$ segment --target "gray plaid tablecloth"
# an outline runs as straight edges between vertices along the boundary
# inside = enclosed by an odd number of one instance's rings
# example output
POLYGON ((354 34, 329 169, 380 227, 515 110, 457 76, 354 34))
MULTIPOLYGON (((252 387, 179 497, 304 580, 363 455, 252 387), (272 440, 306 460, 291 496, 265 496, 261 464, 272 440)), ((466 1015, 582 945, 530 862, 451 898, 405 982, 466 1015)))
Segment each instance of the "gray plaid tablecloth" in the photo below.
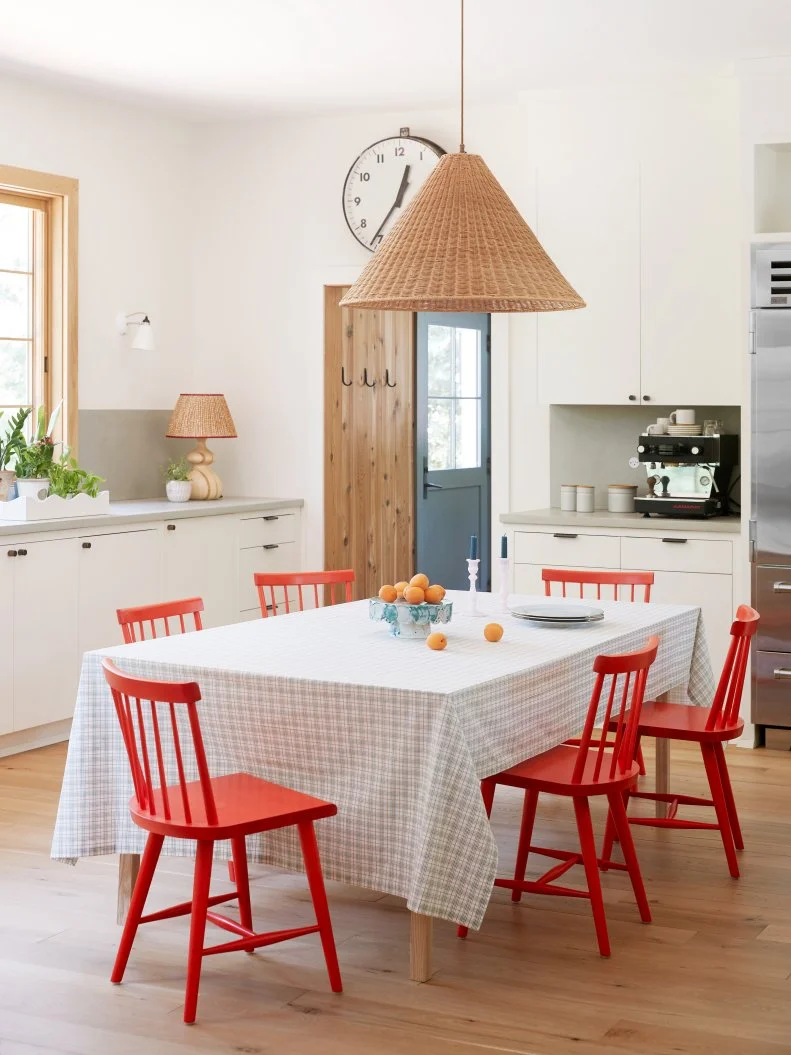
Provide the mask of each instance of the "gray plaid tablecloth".
MULTIPOLYGON (((597 653, 633 650, 656 632, 662 641, 647 687, 650 697, 681 687, 693 705, 709 704, 714 684, 698 607, 598 601, 606 619, 583 628, 544 630, 499 614, 499 597, 478 594, 479 611, 503 622, 506 634, 498 644, 486 642, 481 633, 487 619, 468 614, 468 595, 457 592, 445 652, 432 652, 420 641, 392 639, 385 625, 370 623, 365 601, 87 653, 84 659, 51 853, 54 859, 71 860, 87 855, 142 852, 145 834, 131 822, 127 806, 132 790, 128 764, 100 662, 108 655, 125 671, 155 679, 198 680, 202 691, 200 715, 211 770, 214 775, 243 770, 337 803, 339 814, 316 827, 326 877, 403 897, 411 910, 478 928, 489 900, 498 856, 479 792, 479 779, 553 747, 580 731, 592 687, 591 665, 597 653)), ((289 830, 247 839, 251 858, 297 872, 302 866, 296 833, 289 830)), ((168 839, 165 852, 188 856, 192 844, 168 839)))

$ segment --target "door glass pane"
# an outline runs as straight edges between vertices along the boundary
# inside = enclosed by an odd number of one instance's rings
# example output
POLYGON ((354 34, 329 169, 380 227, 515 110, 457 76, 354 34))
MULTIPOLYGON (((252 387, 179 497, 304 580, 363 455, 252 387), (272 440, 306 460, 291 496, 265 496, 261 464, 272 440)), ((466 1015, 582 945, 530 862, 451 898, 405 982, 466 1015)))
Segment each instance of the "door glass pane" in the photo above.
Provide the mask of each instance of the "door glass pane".
POLYGON ((442 396, 449 397, 453 395, 453 382, 454 378, 453 363, 454 354, 453 341, 454 329, 448 326, 428 325, 428 331, 427 342, 428 396, 442 396))
POLYGON ((480 397, 480 330, 456 328, 455 333, 457 350, 455 378, 455 395, 463 397, 480 397))
POLYGON ((26 341, 0 341, 0 404, 21 405, 28 405, 32 403, 31 384, 31 343, 26 341))
POLYGON ((462 399, 455 402, 455 418, 454 422, 455 434, 455 468, 474 468, 480 466, 480 399, 462 399))
POLYGON ((454 468, 453 453, 453 445, 454 435, 451 418, 453 401, 449 399, 438 398, 429 398, 428 403, 427 438, 428 442, 427 447, 428 467, 429 471, 438 470, 446 470, 454 468))
POLYGON ((0 272, 0 339, 9 337, 26 338, 31 337, 30 296, 31 275, 0 272))
POLYGON ((24 207, 0 203, 0 269, 19 271, 30 271, 32 256, 32 232, 33 210, 24 207))

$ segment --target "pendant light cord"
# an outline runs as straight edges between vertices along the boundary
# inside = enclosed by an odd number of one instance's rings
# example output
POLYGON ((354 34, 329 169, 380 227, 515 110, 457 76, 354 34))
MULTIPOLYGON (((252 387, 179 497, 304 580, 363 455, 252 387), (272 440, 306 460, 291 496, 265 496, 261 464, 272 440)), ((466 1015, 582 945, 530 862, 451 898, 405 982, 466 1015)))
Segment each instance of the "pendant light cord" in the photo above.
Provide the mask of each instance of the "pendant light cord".
POLYGON ((460 153, 465 153, 464 136, 464 0, 460 0, 460 153))

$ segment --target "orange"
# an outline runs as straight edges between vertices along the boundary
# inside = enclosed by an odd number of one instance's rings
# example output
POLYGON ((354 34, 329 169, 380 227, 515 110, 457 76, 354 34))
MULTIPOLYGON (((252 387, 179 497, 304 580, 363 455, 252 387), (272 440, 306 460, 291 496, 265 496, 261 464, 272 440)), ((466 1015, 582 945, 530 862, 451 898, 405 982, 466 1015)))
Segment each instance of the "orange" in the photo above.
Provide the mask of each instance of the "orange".
POLYGON ((420 604, 424 602, 425 597, 423 589, 417 586, 408 586, 404 593, 404 600, 410 604, 420 604))
POLYGON ((419 573, 411 577, 410 585, 414 587, 419 587, 420 589, 425 591, 430 585, 430 580, 425 574, 419 573))
POLYGON ((395 588, 398 598, 403 598, 404 592, 408 587, 410 583, 404 581, 400 581, 395 584, 395 588))
POLYGON ((430 649, 439 651, 445 649, 447 642, 445 634, 438 632, 433 632, 426 638, 426 644, 430 649))
POLYGON ((504 631, 503 627, 498 623, 489 623, 484 628, 483 632, 486 640, 492 642, 498 642, 502 638, 504 631))
POLYGON ((442 602, 446 592, 442 585, 434 584, 425 589, 425 601, 432 604, 438 604, 442 602))
POLYGON ((378 595, 380 599, 386 602, 395 602, 398 596, 396 588, 391 585, 383 585, 380 589, 378 595))

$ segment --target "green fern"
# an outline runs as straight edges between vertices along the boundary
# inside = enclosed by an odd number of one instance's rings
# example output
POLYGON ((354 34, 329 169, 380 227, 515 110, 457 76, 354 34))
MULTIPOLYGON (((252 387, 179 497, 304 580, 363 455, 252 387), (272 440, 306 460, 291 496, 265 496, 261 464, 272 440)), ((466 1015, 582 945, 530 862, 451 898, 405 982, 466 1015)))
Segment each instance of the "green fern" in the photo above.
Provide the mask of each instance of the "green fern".
MULTIPOLYGON (((10 419, 8 430, 5 436, 0 435, 0 470, 6 469, 12 458, 17 455, 25 445, 24 432, 24 427, 31 412, 31 407, 19 409, 10 419)), ((4 413, 0 411, 0 419, 4 413)))

